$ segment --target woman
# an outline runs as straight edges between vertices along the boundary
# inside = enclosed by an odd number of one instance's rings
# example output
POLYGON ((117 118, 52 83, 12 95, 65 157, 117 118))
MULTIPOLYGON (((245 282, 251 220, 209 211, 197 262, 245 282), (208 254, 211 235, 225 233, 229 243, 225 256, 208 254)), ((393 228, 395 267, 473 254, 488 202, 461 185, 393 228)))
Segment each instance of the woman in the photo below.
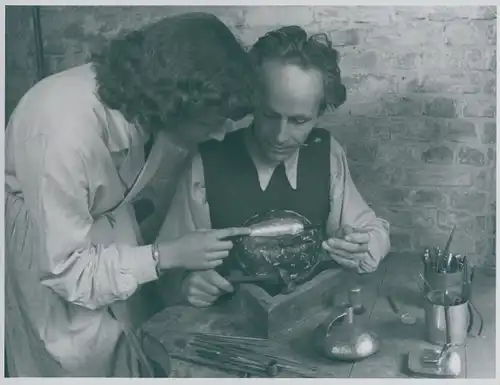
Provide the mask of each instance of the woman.
POLYGON ((131 201, 149 180, 171 148, 189 149, 208 139, 222 127, 227 117, 239 119, 249 112, 247 99, 252 83, 251 67, 246 54, 226 26, 213 15, 194 13, 165 19, 111 42, 101 54, 93 57, 92 62, 51 76, 38 83, 23 97, 10 119, 6 133, 6 343, 10 376, 93 376, 139 376, 139 355, 124 331, 132 324, 130 317, 134 312, 131 299, 141 285, 157 280, 162 271, 172 268, 207 269, 219 265, 233 245, 224 239, 228 236, 248 233, 246 229, 229 229, 216 232, 194 232, 172 242, 156 245, 141 245, 137 222, 131 210, 131 201), (149 157, 143 152, 147 142, 153 143, 149 157))

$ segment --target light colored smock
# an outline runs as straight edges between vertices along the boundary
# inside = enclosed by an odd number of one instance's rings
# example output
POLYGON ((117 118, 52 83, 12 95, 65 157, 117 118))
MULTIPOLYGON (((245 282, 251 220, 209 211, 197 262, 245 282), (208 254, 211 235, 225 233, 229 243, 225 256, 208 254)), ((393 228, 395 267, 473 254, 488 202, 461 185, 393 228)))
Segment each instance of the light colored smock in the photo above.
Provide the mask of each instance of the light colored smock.
POLYGON ((144 165, 144 145, 148 138, 146 134, 125 119, 121 113, 106 108, 96 96, 96 83, 91 66, 87 64, 49 77, 36 84, 23 98, 12 115, 6 131, 6 248, 6 334, 7 359, 11 376, 29 377, 58 376, 133 376, 136 369, 133 354, 123 339, 123 327, 108 312, 108 305, 131 297, 141 284, 158 279, 150 246, 140 246, 140 236, 131 205, 103 218, 102 214, 118 205, 144 165), (113 233, 112 239, 100 241, 106 232, 113 233), (102 227, 94 227, 99 218, 102 227))

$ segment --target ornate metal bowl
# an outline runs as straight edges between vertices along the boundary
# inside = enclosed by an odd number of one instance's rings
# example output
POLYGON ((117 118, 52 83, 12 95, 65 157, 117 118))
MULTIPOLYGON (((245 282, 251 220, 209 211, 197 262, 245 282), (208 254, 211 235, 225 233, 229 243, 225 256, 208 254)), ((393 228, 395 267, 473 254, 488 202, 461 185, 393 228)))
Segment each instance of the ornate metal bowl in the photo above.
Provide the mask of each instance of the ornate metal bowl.
MULTIPOLYGON (((232 253, 237 266, 246 274, 258 276, 275 273, 277 268, 285 270, 294 282, 301 283, 306 280, 321 258, 321 251, 322 231, 318 228, 311 228, 296 234, 290 234, 274 236, 245 236, 235 242, 232 253)), ((257 214, 244 223, 243 227, 254 227, 262 223, 280 226, 284 224, 300 224, 307 226, 312 224, 307 218, 293 211, 285 210, 273 210, 257 214)))

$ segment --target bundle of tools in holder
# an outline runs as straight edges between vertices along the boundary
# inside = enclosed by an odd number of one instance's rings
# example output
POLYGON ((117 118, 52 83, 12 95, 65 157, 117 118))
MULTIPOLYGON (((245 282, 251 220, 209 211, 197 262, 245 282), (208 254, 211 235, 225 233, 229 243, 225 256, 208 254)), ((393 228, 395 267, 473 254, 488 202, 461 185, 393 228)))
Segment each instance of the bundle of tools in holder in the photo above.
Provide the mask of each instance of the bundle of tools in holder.
POLYGON ((424 273, 424 281, 427 291, 443 291, 451 289, 453 294, 452 304, 458 304, 469 300, 471 292, 470 288, 474 273, 470 268, 468 264, 467 257, 449 252, 450 246, 452 242, 456 227, 454 226, 443 251, 438 245, 432 249, 426 248, 423 255, 424 273))
POLYGON ((472 292, 471 288, 474 277, 475 269, 470 267, 467 256, 449 252, 450 246, 452 242, 456 227, 454 226, 443 251, 438 245, 432 249, 426 248, 423 256, 424 274, 420 276, 424 282, 426 295, 427 299, 432 303, 443 306, 454 306, 468 303, 469 315, 470 319, 469 332, 473 322, 473 308, 480 318, 480 327, 478 335, 482 334, 483 323, 482 316, 472 304, 471 297, 472 292))
POLYGON ((424 272, 433 272, 442 274, 445 273, 455 273, 460 270, 463 270, 466 263, 466 257, 459 254, 455 255, 449 252, 449 249, 455 232, 456 226, 454 226, 446 244, 445 249, 442 251, 438 245, 431 250, 430 248, 426 248, 423 256, 423 261, 425 269, 424 272))
POLYGON ((432 249, 426 248, 423 256, 423 260, 426 272, 431 271, 441 274, 450 273, 455 273, 461 271, 465 271, 467 264, 467 257, 460 254, 447 253, 443 252, 438 246, 432 249))
POLYGON ((276 377, 283 373, 292 376, 309 378, 322 377, 316 368, 305 369, 303 364, 291 359, 280 358, 270 352, 269 340, 256 338, 231 336, 201 333, 192 333, 178 336, 176 345, 179 346, 179 338, 186 342, 181 351, 173 352, 169 355, 175 359, 209 367, 223 371, 235 373, 241 377, 276 377))

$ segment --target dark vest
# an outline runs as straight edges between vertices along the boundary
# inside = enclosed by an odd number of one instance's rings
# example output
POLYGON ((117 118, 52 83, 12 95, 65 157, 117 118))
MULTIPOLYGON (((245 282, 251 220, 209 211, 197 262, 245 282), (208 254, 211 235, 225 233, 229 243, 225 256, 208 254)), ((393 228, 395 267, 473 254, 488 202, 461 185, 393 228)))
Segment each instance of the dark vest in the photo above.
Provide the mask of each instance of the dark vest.
POLYGON ((297 170, 297 190, 291 187, 286 175, 283 162, 276 168, 265 191, 261 190, 256 168, 246 148, 244 141, 244 129, 240 129, 227 135, 222 142, 213 140, 201 144, 199 149, 203 163, 207 201, 210 208, 210 219, 214 229, 240 226, 253 215, 271 209, 281 209, 292 210, 306 217, 314 224, 325 224, 330 210, 329 202, 330 184, 330 133, 323 129, 314 129, 306 140, 307 146, 300 148, 297 170))

